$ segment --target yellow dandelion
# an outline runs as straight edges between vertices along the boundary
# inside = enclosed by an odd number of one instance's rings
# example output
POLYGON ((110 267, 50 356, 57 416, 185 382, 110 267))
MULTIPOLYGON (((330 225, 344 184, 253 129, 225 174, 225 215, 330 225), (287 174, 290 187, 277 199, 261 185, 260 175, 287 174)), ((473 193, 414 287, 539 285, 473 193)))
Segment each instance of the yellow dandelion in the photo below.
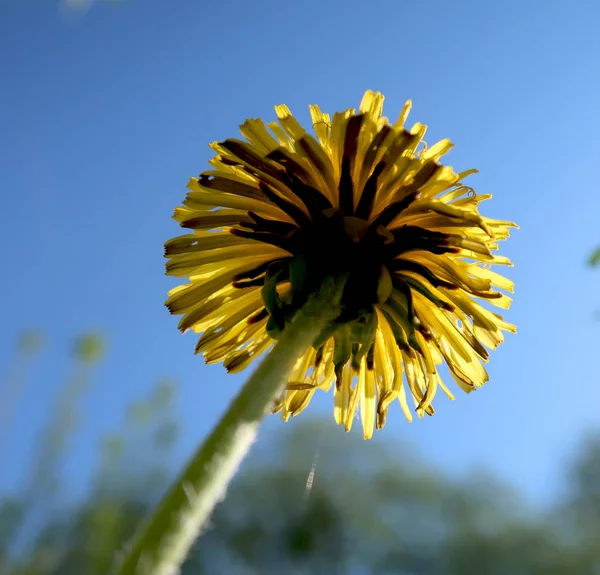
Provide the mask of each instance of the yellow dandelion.
POLYGON ((514 283, 490 269, 494 265, 512 265, 507 258, 494 254, 515 223, 480 216, 477 206, 491 195, 478 195, 462 181, 477 170, 458 173, 438 160, 453 147, 447 138, 428 148, 423 140, 427 126, 417 123, 409 131, 403 127, 412 103, 407 101, 394 125, 382 116, 383 94, 366 91, 357 114, 353 109, 330 116, 310 106, 314 136, 306 132, 285 105, 274 107, 279 121, 266 125, 259 119, 248 119, 240 128, 246 141, 231 139, 210 145, 217 155, 210 162, 212 169, 191 180, 186 199, 173 217, 192 233, 169 240, 165 247, 168 275, 189 278, 189 282, 172 290, 166 304, 171 313, 182 315, 178 328, 201 333, 196 349, 209 363, 222 362, 230 373, 240 371, 270 347, 303 306, 328 278, 346 277, 339 314, 297 362, 274 408, 286 420, 305 409, 317 389, 333 389, 335 421, 349 430, 359 409, 365 438, 385 424, 389 405, 397 399, 409 421, 412 403, 418 416, 434 413, 432 402, 438 389, 454 398, 439 376, 438 366, 445 364, 458 387, 469 393, 489 380, 482 363, 488 361, 488 351, 503 342, 503 331, 515 332, 515 328, 481 303, 508 309, 514 283))

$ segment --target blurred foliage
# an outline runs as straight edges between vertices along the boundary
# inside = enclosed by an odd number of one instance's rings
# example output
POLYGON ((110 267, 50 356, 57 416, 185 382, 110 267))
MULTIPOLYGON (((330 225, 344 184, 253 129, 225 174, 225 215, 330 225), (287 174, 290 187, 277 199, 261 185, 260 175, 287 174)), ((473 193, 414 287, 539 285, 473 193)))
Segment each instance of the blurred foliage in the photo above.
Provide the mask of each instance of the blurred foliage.
POLYGON ((593 267, 599 266, 597 265, 600 264, 600 247, 598 247, 592 252, 588 258, 588 264, 593 267))
POLYGON ((26 385, 28 377, 28 373, 32 366, 32 362, 39 354, 43 346, 43 335, 36 331, 26 331, 18 339, 13 361, 8 367, 5 375, 0 378, 0 463, 3 459, 2 454, 4 449, 7 432, 11 423, 13 413, 18 404, 18 400, 26 385))
MULTIPOLYGON (((85 10, 91 7, 97 0, 62 0, 62 4, 68 9, 77 10, 85 10)), ((114 4, 118 3, 122 0, 103 0, 106 2, 114 4)))
POLYGON ((43 343, 43 334, 39 332, 35 331, 29 331, 22 334, 20 338, 18 347, 19 351, 22 355, 28 356, 33 355, 37 353, 41 350, 43 343))
MULTIPOLYGON (((544 510, 533 510, 517 492, 484 472, 471 472, 457 479, 422 464, 407 448, 376 442, 354 442, 328 422, 299 421, 286 427, 260 451, 255 453, 234 482, 225 501, 216 510, 210 529, 201 537, 185 565, 183 575, 257 574, 398 575, 594 575, 600 571, 600 434, 587 437, 565 475, 567 490, 556 504, 544 510)), ((176 382, 160 380, 146 400, 136 401, 126 410, 121 427, 101 439, 97 460, 83 497, 72 497, 73 479, 64 473, 64 457, 71 455, 69 447, 81 398, 90 387, 105 346, 103 340, 94 334, 80 337, 73 353, 73 371, 58 394, 51 418, 40 435, 38 453, 21 493, 0 494, 0 575, 106 575, 116 554, 175 474, 171 464, 178 434, 175 405, 176 382)))
POLYGON ((92 365, 98 362, 101 358, 103 354, 105 345, 104 339, 99 334, 86 334, 77 338, 74 345, 74 353, 77 360, 82 363, 92 365))

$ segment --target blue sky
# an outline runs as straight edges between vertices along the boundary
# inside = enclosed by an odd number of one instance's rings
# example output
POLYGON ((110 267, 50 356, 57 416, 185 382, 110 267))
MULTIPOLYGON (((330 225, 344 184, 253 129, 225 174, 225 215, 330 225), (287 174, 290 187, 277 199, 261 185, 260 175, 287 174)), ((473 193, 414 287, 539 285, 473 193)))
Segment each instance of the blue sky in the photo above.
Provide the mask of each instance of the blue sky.
MULTIPOLYGON (((585 430, 600 425, 600 397, 597 352, 600 345, 600 324, 594 314, 600 306, 600 276, 585 267, 586 255, 600 240, 597 168, 600 88, 600 3, 589 1, 426 2, 385 1, 219 2, 128 0, 116 3, 98 1, 85 13, 67 13, 51 0, 6 0, 0 4, 0 181, 3 189, 0 228, 3 251, 0 346, 0 370, 9 363, 17 333, 32 326, 44 330, 51 340, 20 406, 11 446, 1 467, 0 486, 13 487, 22 479, 32 439, 49 412, 49 402, 67 372, 63 352, 77 333, 92 328, 108 334, 111 352, 96 377, 98 384, 83 404, 83 426, 75 447, 80 455, 71 465, 74 480, 80 482, 101 433, 119 426, 126 404, 147 392, 159 376, 173 376, 181 382, 178 409, 183 435, 178 458, 186 457, 216 420, 244 379, 193 356, 194 337, 180 335, 162 303, 172 282, 163 275, 162 243, 180 230, 169 216, 184 196, 188 177, 204 170, 211 155, 208 142, 238 135, 237 126, 247 117, 273 118, 272 105, 287 103, 302 121, 308 118, 308 104, 317 103, 327 111, 357 106, 366 88, 386 93, 386 116, 395 117, 408 97, 414 102, 410 120, 429 124, 428 142, 449 136, 457 146, 446 159, 457 169, 479 168, 470 184, 495 198, 484 205, 486 215, 518 221, 521 227, 502 249, 516 264, 508 273, 517 285, 514 306, 506 316, 520 328, 493 356, 489 368, 492 382, 474 394, 436 402, 437 416, 407 424, 397 405, 375 441, 405 441, 426 458, 454 473, 482 463, 538 498, 552 493, 563 462, 585 430)), ((332 398, 321 393, 308 412, 330 414, 332 398)), ((272 416, 263 427, 263 439, 281 430, 284 424, 272 416)), ((331 423, 328 432, 343 433, 331 423)))

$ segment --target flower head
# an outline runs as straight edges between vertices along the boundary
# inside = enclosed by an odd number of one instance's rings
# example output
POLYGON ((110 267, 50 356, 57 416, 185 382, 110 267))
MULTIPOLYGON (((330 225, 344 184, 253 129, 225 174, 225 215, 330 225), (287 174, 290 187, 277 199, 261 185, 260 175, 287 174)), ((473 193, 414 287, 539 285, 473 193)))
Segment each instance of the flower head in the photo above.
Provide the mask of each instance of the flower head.
POLYGON ((452 399, 437 370, 444 363, 459 388, 469 393, 489 380, 482 363, 503 340, 503 332, 516 329, 487 307, 487 303, 507 309, 512 299, 495 288, 513 292, 513 283, 490 269, 493 264, 510 265, 509 260, 493 253, 515 224, 480 216, 477 206, 490 195, 478 195, 462 181, 476 170, 458 173, 438 160, 453 147, 447 138, 428 148, 422 140, 427 127, 417 123, 408 131, 403 127, 412 102, 407 102, 394 125, 382 116, 383 96, 367 90, 358 113, 350 109, 330 117, 315 106, 310 107, 315 137, 304 130, 285 105, 274 108, 279 121, 266 125, 259 119, 247 120, 240 128, 246 141, 231 139, 210 145, 217 154, 211 161, 212 169, 191 180, 184 205, 176 209, 174 219, 193 232, 166 242, 167 274, 189 278, 189 282, 172 290, 166 304, 172 314, 183 314, 178 328, 202 333, 196 348, 209 363, 222 362, 231 373, 242 370, 258 355, 269 348, 298 311, 328 278, 346 277, 339 315, 298 361, 275 408, 286 419, 304 410, 316 390, 333 388, 335 420, 350 429, 359 406, 365 437, 385 424, 389 405, 397 398, 408 420, 412 418, 407 396, 412 396, 418 416, 434 413, 432 402, 439 387, 452 399))

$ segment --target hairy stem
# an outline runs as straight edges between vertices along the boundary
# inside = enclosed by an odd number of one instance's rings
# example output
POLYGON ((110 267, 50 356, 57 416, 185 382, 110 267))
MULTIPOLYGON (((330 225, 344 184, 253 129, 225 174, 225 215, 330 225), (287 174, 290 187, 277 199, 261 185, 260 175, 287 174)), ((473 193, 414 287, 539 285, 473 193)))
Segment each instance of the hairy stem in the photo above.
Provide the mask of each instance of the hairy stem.
POLYGON ((223 499, 228 485, 255 440, 261 420, 282 388, 297 361, 314 341, 328 323, 339 315, 339 304, 345 280, 326 282, 319 294, 313 296, 299 312, 293 322, 285 328, 275 345, 247 381, 224 415, 148 519, 143 523, 113 570, 114 575, 174 575, 178 573, 190 549, 217 503, 223 499))

